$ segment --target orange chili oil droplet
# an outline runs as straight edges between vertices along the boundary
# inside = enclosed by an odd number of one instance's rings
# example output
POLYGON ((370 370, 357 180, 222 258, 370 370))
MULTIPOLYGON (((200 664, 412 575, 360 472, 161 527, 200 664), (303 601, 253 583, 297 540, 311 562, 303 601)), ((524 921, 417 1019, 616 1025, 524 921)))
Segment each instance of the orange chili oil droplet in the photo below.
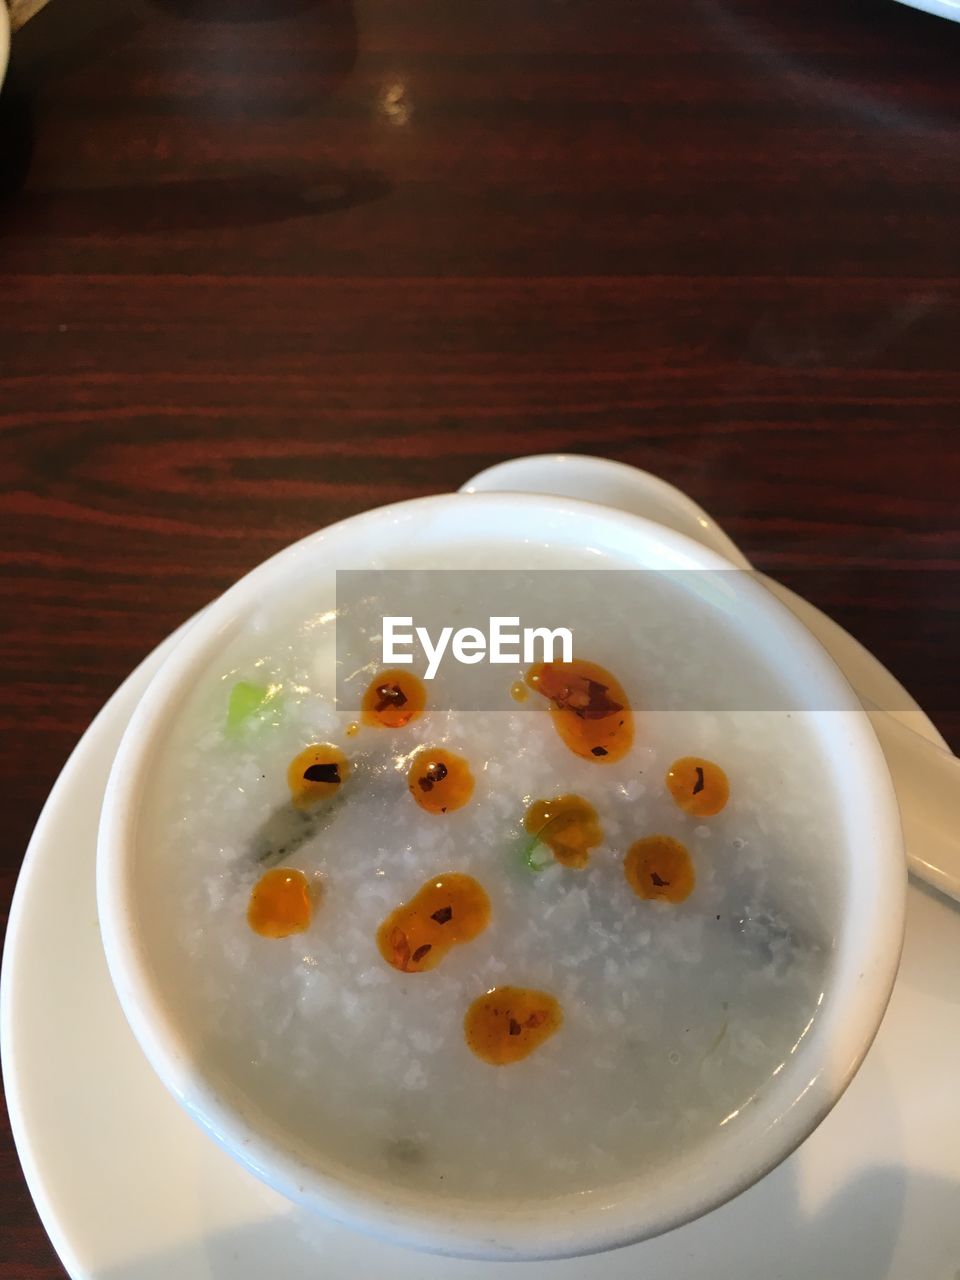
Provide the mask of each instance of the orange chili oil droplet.
POLYGON ((472 941, 488 926, 491 914, 490 902, 484 888, 472 877, 457 873, 445 873, 426 882, 415 896, 392 912, 381 924, 377 933, 377 944, 381 954, 388 964, 403 972, 421 972, 434 968, 454 946, 472 941))
POLYGON ((537 800, 528 809, 524 817, 524 826, 527 832, 538 837, 552 852, 556 861, 567 867, 578 869, 585 867, 589 860, 590 850, 603 840, 603 832, 595 809, 584 798, 571 794, 566 794, 549 800, 537 800))
POLYGON ((368 686, 362 702, 361 719, 365 724, 387 728, 401 728, 420 716, 426 706, 426 690, 422 681, 412 673, 404 670, 388 669, 378 673, 368 686))
POLYGON ((346 726, 346 735, 349 737, 355 737, 359 731, 360 727, 359 723, 356 722, 352 722, 346 726))
POLYGON ((612 674, 596 664, 576 659, 569 663, 538 663, 526 674, 526 684, 552 703, 551 714, 555 728, 566 746, 578 756, 601 763, 615 762, 629 751, 633 741, 633 715, 623 688, 612 674))
POLYGON ((665 781, 674 801, 680 809, 693 816, 706 817, 717 815, 726 805, 729 798, 729 784, 727 776, 721 767, 706 759, 691 756, 678 759, 669 768, 665 781))
POLYGON ((485 1062, 497 1066, 517 1062, 527 1057, 559 1029, 563 1021, 562 1009, 555 997, 542 991, 509 986, 504 986, 490 990, 472 1002, 465 1016, 464 1033, 469 1048, 485 1062))
POLYGON ((472 796, 475 783, 467 761, 463 758, 442 748, 424 748, 416 752, 411 763, 408 774, 408 787, 416 802, 427 812, 439 814, 458 809, 466 805, 472 796))
POLYGON ((288 766, 287 779, 293 803, 297 808, 308 809, 335 794, 349 775, 350 767, 346 755, 336 746, 330 743, 313 745, 300 752, 288 766))
POLYGON ((529 691, 527 685, 522 681, 516 681, 511 685, 510 692, 511 697, 518 703, 522 703, 527 700, 529 691))
POLYGON ((251 892, 247 914, 248 923, 255 932, 264 937, 281 938, 304 931, 309 927, 312 916, 312 904, 310 887, 304 874, 297 870, 282 867, 269 870, 260 879, 251 892))
POLYGON ((667 835, 653 835, 637 841, 631 846, 625 858, 624 871, 627 880, 636 895, 646 900, 660 900, 676 903, 684 901, 694 889, 695 875, 689 852, 683 844, 667 835))

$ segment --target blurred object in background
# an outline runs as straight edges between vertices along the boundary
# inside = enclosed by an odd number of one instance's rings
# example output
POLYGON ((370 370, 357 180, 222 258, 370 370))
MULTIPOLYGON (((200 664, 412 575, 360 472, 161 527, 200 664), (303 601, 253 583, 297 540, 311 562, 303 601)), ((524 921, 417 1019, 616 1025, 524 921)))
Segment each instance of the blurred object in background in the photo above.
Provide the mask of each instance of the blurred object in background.
POLYGON ((9 0, 10 20, 11 28, 14 32, 46 5, 48 0, 9 0))

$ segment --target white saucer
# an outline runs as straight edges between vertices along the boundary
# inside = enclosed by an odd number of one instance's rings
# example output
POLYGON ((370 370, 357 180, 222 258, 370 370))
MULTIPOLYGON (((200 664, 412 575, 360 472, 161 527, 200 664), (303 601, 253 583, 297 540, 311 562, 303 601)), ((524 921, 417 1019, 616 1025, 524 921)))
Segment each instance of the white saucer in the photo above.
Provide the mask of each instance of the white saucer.
POLYGON ((960 21, 960 3, 956 0, 900 0, 900 2, 929 13, 938 16, 954 21, 960 21))
MULTIPOLYGON (((12 1127, 30 1189, 52 1242, 75 1280, 373 1280, 487 1280, 497 1274, 572 1280, 836 1280, 956 1280, 960 1259, 960 1096, 956 1076, 960 1052, 960 912, 933 893, 911 884, 903 965, 881 1033, 854 1083, 825 1123, 786 1163, 733 1203, 660 1239, 590 1259, 520 1265, 455 1261, 403 1251, 308 1216, 284 1201, 230 1160, 183 1114, 153 1075, 122 1018, 100 947, 94 891, 95 842, 101 797, 116 744, 143 688, 173 642, 171 637, 126 681, 85 734, 51 793, 27 853, 10 914, 0 993, 0 1043, 12 1127)), ((814 628, 827 622, 803 602, 791 602, 814 628)), ((910 722, 936 740, 936 730, 917 707, 910 722)))

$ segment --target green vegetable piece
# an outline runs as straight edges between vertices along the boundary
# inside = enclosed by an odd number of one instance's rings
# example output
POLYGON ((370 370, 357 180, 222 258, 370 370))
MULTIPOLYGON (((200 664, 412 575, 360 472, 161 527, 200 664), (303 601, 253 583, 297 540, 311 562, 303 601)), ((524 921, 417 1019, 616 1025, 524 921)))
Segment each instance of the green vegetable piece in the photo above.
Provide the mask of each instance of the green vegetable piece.
POLYGON ((555 861, 552 851, 544 847, 543 835, 548 829, 564 818, 565 814, 558 814, 549 820, 532 836, 521 845, 521 856, 522 864, 526 870, 533 874, 539 874, 555 861))
POLYGON ((262 718, 263 713, 268 706, 276 701, 279 690, 278 686, 266 686, 247 681, 238 681, 231 689, 228 705, 226 721, 227 732, 236 737, 253 718, 262 718))
POLYGON ((525 848, 524 861, 527 870, 534 874, 539 874, 554 860, 552 854, 543 857, 544 851, 539 836, 534 836, 525 848))

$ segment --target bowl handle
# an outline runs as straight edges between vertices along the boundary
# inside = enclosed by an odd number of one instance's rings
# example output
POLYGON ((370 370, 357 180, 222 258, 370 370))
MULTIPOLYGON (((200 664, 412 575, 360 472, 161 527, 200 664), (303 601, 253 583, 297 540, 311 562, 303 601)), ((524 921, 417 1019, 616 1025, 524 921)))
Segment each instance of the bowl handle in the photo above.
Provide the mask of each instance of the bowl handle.
POLYGON ((511 492, 544 494, 590 501, 652 520, 701 543, 739 568, 751 569, 748 559, 710 516, 683 492, 652 474, 629 465, 587 455, 552 454, 516 458, 486 469, 462 485, 460 492, 511 492))

